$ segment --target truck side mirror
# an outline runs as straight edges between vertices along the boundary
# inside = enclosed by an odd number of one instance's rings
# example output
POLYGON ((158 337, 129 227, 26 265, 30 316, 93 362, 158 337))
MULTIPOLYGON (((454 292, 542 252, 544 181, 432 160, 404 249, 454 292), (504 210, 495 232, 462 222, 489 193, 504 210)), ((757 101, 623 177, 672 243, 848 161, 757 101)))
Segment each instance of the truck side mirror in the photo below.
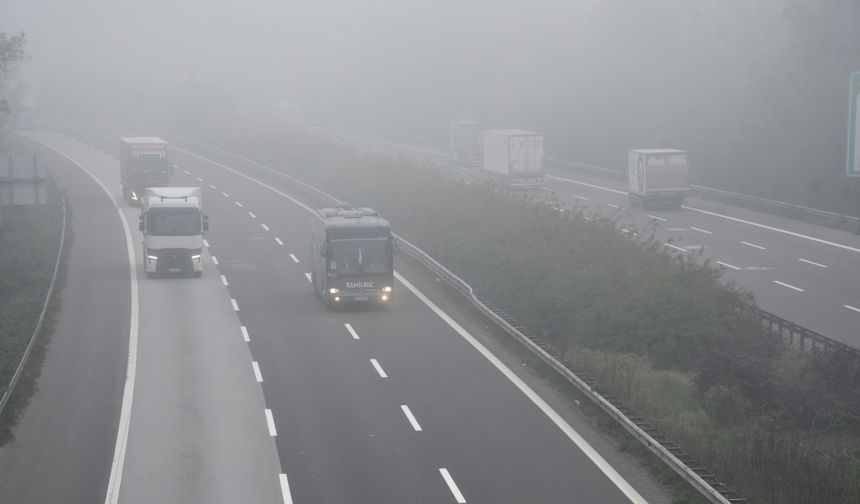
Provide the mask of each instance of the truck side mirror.
POLYGON ((208 215, 204 214, 203 217, 203 231, 205 232, 209 230, 209 220, 208 215))
POLYGON ((142 214, 140 215, 139 216, 139 231, 143 232, 144 230, 144 215, 142 214))

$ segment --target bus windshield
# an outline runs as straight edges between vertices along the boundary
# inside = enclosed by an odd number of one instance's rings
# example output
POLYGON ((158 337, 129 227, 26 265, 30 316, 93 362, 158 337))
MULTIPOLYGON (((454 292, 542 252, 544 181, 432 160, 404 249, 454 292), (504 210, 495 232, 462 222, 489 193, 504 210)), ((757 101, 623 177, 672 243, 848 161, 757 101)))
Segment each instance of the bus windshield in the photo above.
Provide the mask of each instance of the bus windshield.
POLYGON ((390 273, 393 268, 391 252, 388 238, 374 238, 372 239, 352 239, 334 240, 330 241, 329 264, 329 272, 335 272, 339 275, 353 275, 390 273))

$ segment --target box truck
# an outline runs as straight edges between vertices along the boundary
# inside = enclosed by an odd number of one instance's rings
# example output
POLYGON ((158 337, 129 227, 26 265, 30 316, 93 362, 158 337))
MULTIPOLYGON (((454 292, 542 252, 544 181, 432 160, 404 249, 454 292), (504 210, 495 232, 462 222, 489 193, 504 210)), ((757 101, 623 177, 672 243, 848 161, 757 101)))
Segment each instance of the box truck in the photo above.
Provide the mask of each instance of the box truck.
POLYGON ((144 191, 148 187, 163 187, 169 185, 169 180, 174 168, 170 163, 168 157, 168 143, 159 137, 124 137, 119 139, 119 153, 122 193, 124 198, 131 203, 139 203, 144 191))
POLYGON ((686 152, 678 149, 630 149, 628 163, 628 194, 631 207, 652 208, 658 208, 664 206, 677 209, 681 208, 686 197, 690 194, 689 171, 686 152))
POLYGON ((485 130, 483 134, 483 166, 485 172, 511 188, 523 187, 523 188, 543 186, 546 180, 546 174, 544 166, 544 138, 542 133, 522 130, 485 130))
POLYGON ((209 228, 208 217, 202 210, 202 194, 199 187, 151 187, 145 189, 142 199, 141 213, 139 217, 139 228, 143 236, 143 253, 144 271, 148 277, 165 274, 182 273, 197 277, 202 276, 203 266, 202 252, 203 244, 203 235, 209 228))

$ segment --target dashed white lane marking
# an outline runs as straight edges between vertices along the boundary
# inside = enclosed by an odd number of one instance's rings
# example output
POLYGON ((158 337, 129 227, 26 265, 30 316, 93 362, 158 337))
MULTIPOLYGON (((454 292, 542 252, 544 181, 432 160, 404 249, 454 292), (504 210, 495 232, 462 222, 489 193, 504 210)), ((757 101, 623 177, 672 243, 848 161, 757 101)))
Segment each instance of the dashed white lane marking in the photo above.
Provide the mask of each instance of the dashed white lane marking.
POLYGON ((828 266, 823 264, 808 260, 807 259, 799 258, 798 260, 802 262, 806 263, 822 268, 828 268, 828 266))
POLYGON ((358 335, 351 325, 349 323, 345 323, 344 325, 347 330, 353 338, 353 339, 358 340, 360 339, 358 335))
POLYGON ((596 185, 556 176, 548 175, 547 178, 549 179, 558 180, 570 183, 584 186, 615 193, 626 196, 629 194, 625 191, 622 191, 609 188, 602 186, 596 185))
POLYGON ((263 381, 262 375, 257 361, 253 361, 252 366, 255 378, 258 383, 262 383, 263 381))
POLYGON ((699 228, 691 226, 690 229, 696 231, 706 234, 711 235, 715 234, 713 232, 709 231, 699 228))
POLYGON ((574 195, 574 198, 578 200, 586 201, 590 201, 590 199, 586 197, 578 195, 574 195))
POLYGON ((725 267, 735 270, 739 270, 742 268, 720 261, 714 261, 718 264, 725 267))
POLYGON ((846 308, 853 311, 860 313, 860 308, 859 308, 849 305, 845 304, 847 305, 842 305, 846 308))
POLYGON ((667 222, 667 219, 657 216, 649 214, 647 214, 647 217, 657 220, 661 222, 667 222))
POLYGON ((607 204, 608 207, 615 209, 621 209, 621 207, 617 205, 611 204, 607 204))
POLYGON ((209 184, 209 187, 214 190, 218 188, 215 185, 211 184, 209 184))
POLYGON ((212 255, 214 256, 211 256, 211 261, 212 259, 213 264, 217 266, 219 264, 216 256, 212 255))
POLYGON ((370 359, 370 361, 373 366, 381 378, 387 378, 387 375, 380 365, 376 359, 370 359))
POLYGON ((805 292, 804 289, 795 286, 782 282, 774 280, 773 283, 792 289, 799 292, 805 292))
POLYGON ((287 475, 283 473, 279 474, 279 478, 282 494, 284 504, 293 504, 293 502, 289 486, 287 475))
POLYGON ((190 176, 191 174, 191 172, 187 170, 183 170, 183 171, 185 174, 190 176))
POLYGON ((299 263, 300 261, 295 255, 291 253, 290 256, 292 260, 296 263, 299 263))
POLYGON ((249 211, 248 214, 251 218, 256 218, 256 215, 252 212, 249 211))
POLYGON ((593 221, 593 219, 589 217, 585 216, 584 218, 585 220, 591 222, 589 221, 593 221))
POLYGON ((274 420, 271 409, 266 408, 265 411, 265 415, 267 423, 270 436, 274 437, 277 436, 277 433, 274 420))
POLYGON ((458 504, 465 504, 467 502, 454 481, 449 472, 446 468, 440 468, 439 471, 445 482, 454 496, 455 499, 458 504))
POLYGON ((684 232, 688 230, 687 228, 666 228, 666 231, 677 232, 684 232))
POLYGON ((310 273, 306 273, 304 274, 307 279, 309 283, 312 283, 312 277, 310 273))
POLYGON ((414 430, 418 432, 422 431, 421 427, 417 420, 407 405, 401 405, 401 408, 414 430))
POLYGON ((665 243, 664 245, 671 248, 686 254, 687 250, 681 247, 679 247, 669 243, 665 243))
POLYGON ((270 228, 265 224, 260 224, 261 228, 265 230, 266 231, 270 231, 270 228))
POLYGON ((220 275, 221 280, 223 285, 225 286, 229 286, 229 284, 225 275, 220 275))
POLYGON ((279 237, 275 237, 274 240, 279 244, 277 245, 283 246, 284 244, 284 243, 279 237))
POLYGON ((238 201, 234 201, 234 202, 238 207, 243 208, 243 204, 242 203, 238 201))
POLYGON ((250 339, 248 331, 245 325, 240 327, 243 336, 243 340, 247 343, 250 342, 250 339))
POLYGON ((239 308, 236 299, 232 298, 231 299, 231 304, 234 310, 238 312, 239 310, 239 308))
POLYGON ((766 247, 764 247, 759 245, 744 241, 741 241, 740 243, 754 248, 762 250, 766 250, 766 247))
POLYGON ((204 179, 198 176, 199 177, 196 177, 197 180, 201 182, 204 182, 204 179))
POLYGON ((627 229, 621 228, 621 232, 626 233, 630 233, 631 231, 627 229))
POLYGON ((206 248, 209 248, 209 244, 207 240, 205 239, 204 238, 203 243, 206 248))

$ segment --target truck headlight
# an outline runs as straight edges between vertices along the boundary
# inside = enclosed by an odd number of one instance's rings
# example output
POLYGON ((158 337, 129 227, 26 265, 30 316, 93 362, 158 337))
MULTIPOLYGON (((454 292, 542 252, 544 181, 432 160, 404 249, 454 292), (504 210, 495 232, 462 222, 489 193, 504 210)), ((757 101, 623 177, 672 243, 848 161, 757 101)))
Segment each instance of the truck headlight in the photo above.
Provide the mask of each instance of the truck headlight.
POLYGON ((330 294, 337 294, 339 293, 339 289, 337 288, 330 288, 329 291, 330 294))
POLYGON ((384 294, 381 297, 381 299, 383 302, 388 301, 388 295, 384 294))
POLYGON ((389 293, 392 291, 392 287, 390 286, 385 286, 382 288, 382 292, 389 293))

